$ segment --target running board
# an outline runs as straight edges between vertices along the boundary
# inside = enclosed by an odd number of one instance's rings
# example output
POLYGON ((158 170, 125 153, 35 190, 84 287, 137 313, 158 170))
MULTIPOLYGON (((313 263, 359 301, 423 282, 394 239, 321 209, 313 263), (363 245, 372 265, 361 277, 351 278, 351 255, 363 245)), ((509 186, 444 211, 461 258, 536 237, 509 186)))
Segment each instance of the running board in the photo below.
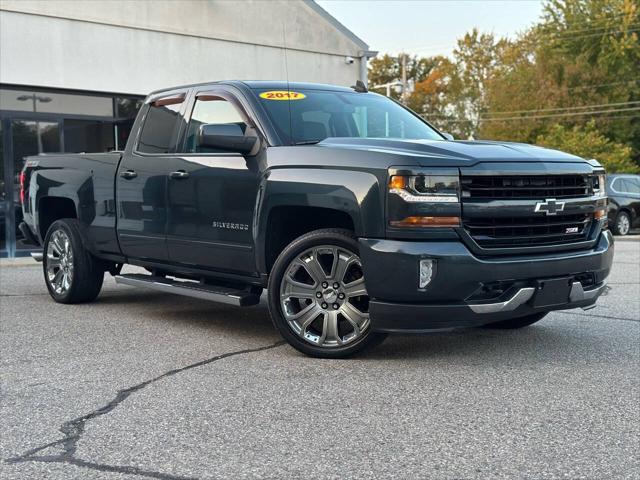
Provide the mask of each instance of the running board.
POLYGON ((260 295, 248 290, 240 290, 226 287, 186 281, 179 281, 164 277, 140 274, 115 275, 115 283, 138 287, 148 288, 164 292, 197 298, 222 303, 238 306, 249 306, 258 304, 260 300, 260 295))

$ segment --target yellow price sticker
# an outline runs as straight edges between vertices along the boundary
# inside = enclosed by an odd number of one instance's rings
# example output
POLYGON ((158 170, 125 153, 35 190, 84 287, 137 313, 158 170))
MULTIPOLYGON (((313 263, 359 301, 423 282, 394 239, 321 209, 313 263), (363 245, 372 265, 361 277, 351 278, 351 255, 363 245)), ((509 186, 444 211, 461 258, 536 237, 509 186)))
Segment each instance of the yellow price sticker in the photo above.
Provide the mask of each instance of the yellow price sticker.
POLYGON ((307 97, 303 94, 298 92, 288 91, 269 91, 259 94, 260 98, 271 100, 301 100, 307 97))

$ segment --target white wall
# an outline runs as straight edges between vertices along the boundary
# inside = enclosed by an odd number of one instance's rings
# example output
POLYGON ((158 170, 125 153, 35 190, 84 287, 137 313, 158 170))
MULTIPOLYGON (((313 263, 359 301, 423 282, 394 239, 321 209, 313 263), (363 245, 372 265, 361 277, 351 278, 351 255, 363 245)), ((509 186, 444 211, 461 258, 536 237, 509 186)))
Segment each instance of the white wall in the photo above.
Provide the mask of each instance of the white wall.
POLYGON ((4 83, 138 94, 145 94, 152 90, 175 85, 226 79, 286 79, 285 56, 282 46, 283 28, 287 30, 287 55, 290 81, 307 81, 352 85, 359 76, 358 61, 351 65, 345 64, 345 56, 357 56, 360 46, 303 2, 255 2, 251 5, 229 2, 188 0, 180 2, 78 2, 55 1, 50 2, 2 0, 0 15, 0 82, 4 83), (131 26, 117 26, 118 21, 131 26))

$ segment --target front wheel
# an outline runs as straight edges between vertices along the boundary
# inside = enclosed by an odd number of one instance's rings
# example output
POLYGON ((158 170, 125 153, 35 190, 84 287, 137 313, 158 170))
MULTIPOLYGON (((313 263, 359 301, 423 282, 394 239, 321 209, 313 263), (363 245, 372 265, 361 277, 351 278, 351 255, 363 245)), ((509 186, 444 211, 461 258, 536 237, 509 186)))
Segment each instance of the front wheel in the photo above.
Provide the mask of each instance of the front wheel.
POLYGON ((483 326, 484 328, 499 329, 517 329, 529 326, 539 321, 546 316, 549 312, 542 312, 526 316, 501 321, 488 324, 483 326))
POLYGON ((275 326, 285 339, 296 349, 307 355, 324 358, 340 358, 348 356, 381 342, 386 336, 372 332, 369 317, 369 301, 357 243, 352 233, 346 230, 324 229, 308 233, 295 240, 285 248, 276 261, 271 272, 268 289, 270 313, 275 326))
POLYGON ((630 230, 631 222, 629 214, 624 211, 620 211, 616 217, 614 225, 613 230, 615 234, 623 236, 628 234, 630 230))
POLYGON ((98 295, 101 289, 104 277, 104 270, 99 262, 84 248, 77 219, 62 219, 54 222, 49 228, 44 242, 43 268, 46 285, 51 296, 56 302, 69 304, 93 301, 98 295))

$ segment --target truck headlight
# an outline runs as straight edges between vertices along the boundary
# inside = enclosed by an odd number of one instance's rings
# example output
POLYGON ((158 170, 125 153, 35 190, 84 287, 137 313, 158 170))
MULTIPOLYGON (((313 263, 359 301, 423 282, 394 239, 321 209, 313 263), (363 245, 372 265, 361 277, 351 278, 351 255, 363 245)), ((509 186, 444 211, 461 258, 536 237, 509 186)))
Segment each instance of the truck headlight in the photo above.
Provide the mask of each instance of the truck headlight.
POLYGON ((389 193, 400 196, 404 201, 408 202, 459 203, 459 180, 458 176, 438 175, 394 175, 390 177, 389 186, 389 193))
POLYGON ((459 175, 457 169, 441 167, 432 167, 428 169, 400 168, 390 168, 389 175, 387 209, 388 225, 393 228, 413 229, 430 228, 456 227, 460 226, 460 215, 461 211, 459 175))
POLYGON ((606 177, 605 173, 600 173, 591 177, 592 183, 593 194, 596 196, 601 198, 606 196, 606 177))

